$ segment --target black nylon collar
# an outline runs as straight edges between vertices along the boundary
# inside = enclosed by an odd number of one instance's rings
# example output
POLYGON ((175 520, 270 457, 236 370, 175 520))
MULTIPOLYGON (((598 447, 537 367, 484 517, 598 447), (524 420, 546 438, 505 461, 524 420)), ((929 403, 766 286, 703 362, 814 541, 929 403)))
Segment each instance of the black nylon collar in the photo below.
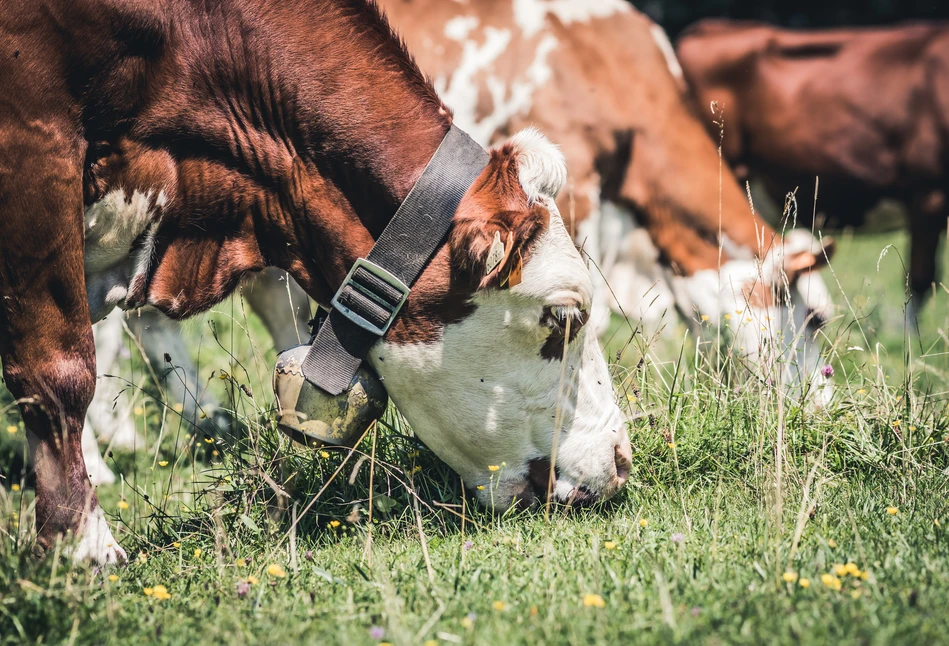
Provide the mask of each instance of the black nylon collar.
POLYGON ((461 199, 489 162, 489 154, 465 133, 452 125, 419 179, 375 243, 366 258, 357 261, 333 300, 333 310, 320 328, 302 366, 305 379, 333 396, 348 390, 359 367, 371 348, 386 332, 407 298, 409 290, 446 235, 461 199))

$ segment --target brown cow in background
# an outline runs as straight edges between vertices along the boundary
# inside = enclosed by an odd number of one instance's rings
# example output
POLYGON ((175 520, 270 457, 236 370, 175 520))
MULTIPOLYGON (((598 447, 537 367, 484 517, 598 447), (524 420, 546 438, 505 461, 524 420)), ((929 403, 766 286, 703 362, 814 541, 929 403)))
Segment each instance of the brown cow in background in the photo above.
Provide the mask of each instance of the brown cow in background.
MULTIPOLYGON (((917 307, 935 286, 937 246, 949 212, 945 194, 949 186, 949 24, 918 24, 876 29, 845 29, 807 32, 784 30, 761 24, 707 20, 694 25, 679 41, 677 51, 687 79, 705 115, 714 101, 724 110, 724 153, 740 174, 761 178, 773 199, 779 199, 797 187, 800 212, 807 222, 814 211, 815 176, 820 179, 816 206, 827 214, 830 224, 859 227, 867 211, 884 199, 896 200, 907 206, 911 239, 909 281, 917 307)), ((710 115, 706 124, 717 134, 719 127, 710 115)))

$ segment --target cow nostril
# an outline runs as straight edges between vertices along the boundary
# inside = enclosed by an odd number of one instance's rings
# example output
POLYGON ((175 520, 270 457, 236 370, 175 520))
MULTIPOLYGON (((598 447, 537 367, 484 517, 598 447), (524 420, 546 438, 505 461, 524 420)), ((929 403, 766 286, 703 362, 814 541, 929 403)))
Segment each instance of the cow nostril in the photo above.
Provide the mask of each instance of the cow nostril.
POLYGON ((626 482, 630 474, 632 461, 631 458, 631 450, 628 443, 624 443, 615 446, 615 460, 616 476, 619 481, 620 486, 626 482))

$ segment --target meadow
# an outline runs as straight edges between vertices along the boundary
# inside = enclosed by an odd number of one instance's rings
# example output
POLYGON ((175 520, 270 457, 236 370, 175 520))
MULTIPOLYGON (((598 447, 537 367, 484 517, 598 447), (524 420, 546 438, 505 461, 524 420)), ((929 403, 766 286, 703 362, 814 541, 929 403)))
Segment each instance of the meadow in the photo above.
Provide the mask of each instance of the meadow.
POLYGON ((839 308, 822 339, 836 389, 831 406, 814 411, 741 370, 723 353, 703 351, 671 313, 663 335, 645 336, 617 317, 605 339, 620 397, 636 416, 630 426, 634 465, 629 484, 615 500, 595 509, 514 511, 494 516, 471 506, 456 476, 419 442, 393 410, 351 451, 318 451, 293 445, 269 422, 272 349, 261 327, 234 299, 187 327, 209 380, 248 430, 239 437, 196 433, 174 416, 173 372, 161 388, 152 382, 130 341, 125 377, 146 445, 133 455, 116 453, 107 460, 123 479, 99 490, 101 502, 130 558, 129 565, 106 571, 55 557, 37 560, 31 555, 32 491, 21 420, 4 393, 0 426, 0 643, 144 643, 549 644, 826 642, 830 643, 949 643, 949 291, 939 286, 922 315, 917 336, 903 325, 905 235, 886 234, 840 235, 837 257, 824 274, 839 308))

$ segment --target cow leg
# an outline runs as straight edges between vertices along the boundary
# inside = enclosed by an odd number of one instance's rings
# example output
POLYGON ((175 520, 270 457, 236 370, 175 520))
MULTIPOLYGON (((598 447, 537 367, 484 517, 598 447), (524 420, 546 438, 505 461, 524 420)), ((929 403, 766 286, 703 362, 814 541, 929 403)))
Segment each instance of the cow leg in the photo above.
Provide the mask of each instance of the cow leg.
POLYGON ((73 535, 69 549, 74 557, 108 564, 127 558, 112 535, 87 474, 81 446, 83 420, 95 387, 95 353, 83 271, 83 216, 80 173, 82 157, 75 138, 48 122, 38 122, 23 133, 10 126, 0 138, 0 249, 0 353, 6 385, 17 400, 26 425, 29 448, 36 475, 35 508, 38 552, 49 550, 62 535, 73 535))
POLYGON ((910 276, 911 302, 907 310, 911 327, 915 329, 915 316, 928 297, 937 278, 937 268, 936 257, 941 234, 946 227, 946 214, 944 200, 941 193, 927 196, 910 211, 910 276))
MULTIPOLYGON (((93 329, 96 348, 96 361, 98 373, 96 392, 86 414, 86 427, 99 441, 117 449, 134 450, 145 446, 144 441, 136 429, 128 399, 121 397, 123 391, 128 385, 119 377, 121 370, 121 354, 126 340, 123 326, 124 312, 117 309, 102 321, 96 324, 93 329)), ((95 474, 90 470, 93 480, 95 485, 95 474)))
POLYGON ((308 322, 310 318, 310 309, 308 296, 296 282, 281 270, 271 267, 261 272, 242 290, 243 296, 250 307, 261 319, 272 338, 275 349, 279 352, 294 346, 306 343, 309 339, 308 322))

